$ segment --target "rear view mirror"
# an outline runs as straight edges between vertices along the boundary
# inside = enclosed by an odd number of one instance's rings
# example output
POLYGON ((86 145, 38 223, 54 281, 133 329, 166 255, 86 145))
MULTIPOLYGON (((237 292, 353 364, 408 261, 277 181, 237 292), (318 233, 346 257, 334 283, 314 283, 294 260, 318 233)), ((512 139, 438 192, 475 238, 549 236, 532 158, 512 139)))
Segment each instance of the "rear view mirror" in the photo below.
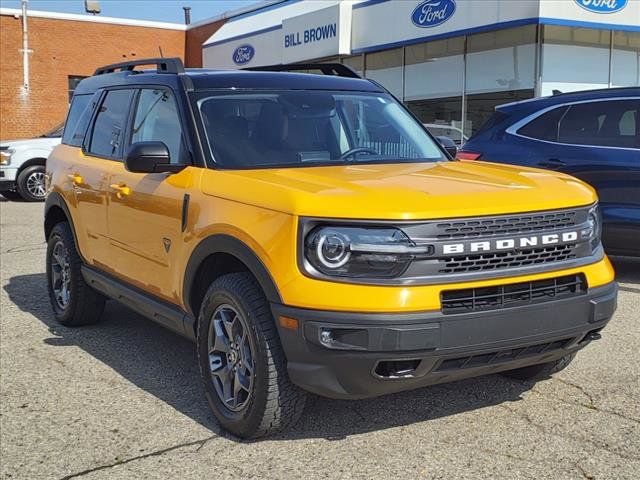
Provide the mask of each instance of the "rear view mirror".
POLYGON ((136 173, 162 173, 167 172, 174 173, 180 171, 186 167, 186 165, 170 163, 170 154, 168 148, 164 142, 156 141, 148 141, 146 142, 139 142, 132 144, 127 153, 125 159, 125 168, 129 171, 136 173))
POLYGON ((449 154, 453 158, 457 156, 458 149, 454 142, 451 138, 444 136, 435 136, 436 139, 440 144, 449 154))

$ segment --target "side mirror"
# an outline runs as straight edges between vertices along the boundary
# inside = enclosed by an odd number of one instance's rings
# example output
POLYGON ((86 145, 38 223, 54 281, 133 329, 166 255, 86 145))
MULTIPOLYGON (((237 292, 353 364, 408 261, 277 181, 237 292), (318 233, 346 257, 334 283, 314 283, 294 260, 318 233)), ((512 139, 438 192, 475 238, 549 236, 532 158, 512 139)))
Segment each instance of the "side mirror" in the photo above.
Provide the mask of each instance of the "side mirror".
POLYGON ((187 165, 175 164, 170 164, 170 154, 168 148, 164 142, 156 141, 146 141, 132 144, 128 150, 125 159, 125 168, 129 171, 136 173, 163 173, 165 172, 174 173, 184 169, 187 165))
POLYGON ((454 142, 451 138, 444 136, 435 136, 436 139, 440 144, 449 154, 452 158, 456 158, 457 153, 458 149, 454 142))

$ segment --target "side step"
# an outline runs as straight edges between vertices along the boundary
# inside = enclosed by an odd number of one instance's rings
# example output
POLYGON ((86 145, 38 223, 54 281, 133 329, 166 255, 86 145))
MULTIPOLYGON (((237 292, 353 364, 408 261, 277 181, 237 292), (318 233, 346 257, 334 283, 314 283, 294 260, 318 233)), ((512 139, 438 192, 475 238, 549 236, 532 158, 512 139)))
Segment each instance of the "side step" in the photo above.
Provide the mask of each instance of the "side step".
POLYGON ((179 334, 195 341, 194 319, 180 308, 158 299, 138 289, 86 265, 82 265, 82 274, 86 282, 97 291, 108 297, 121 303, 140 314, 179 334))

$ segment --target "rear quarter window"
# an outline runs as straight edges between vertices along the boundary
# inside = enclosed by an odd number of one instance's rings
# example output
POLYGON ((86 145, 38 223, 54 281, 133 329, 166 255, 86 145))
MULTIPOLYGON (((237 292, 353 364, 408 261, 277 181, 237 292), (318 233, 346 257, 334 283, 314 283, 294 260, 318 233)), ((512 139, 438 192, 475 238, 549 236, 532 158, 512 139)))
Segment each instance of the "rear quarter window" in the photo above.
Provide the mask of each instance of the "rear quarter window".
POLYGON ((558 141, 558 129, 559 123, 567 111, 567 106, 562 106, 549 111, 539 116, 527 124, 520 128, 517 132, 520 135, 531 138, 548 141, 558 141))
POLYGON ((91 117, 92 108, 89 107, 94 104, 91 101, 94 95, 88 94, 86 95, 76 95, 73 99, 66 120, 62 137, 62 143, 67 145, 76 146, 81 146, 91 117))

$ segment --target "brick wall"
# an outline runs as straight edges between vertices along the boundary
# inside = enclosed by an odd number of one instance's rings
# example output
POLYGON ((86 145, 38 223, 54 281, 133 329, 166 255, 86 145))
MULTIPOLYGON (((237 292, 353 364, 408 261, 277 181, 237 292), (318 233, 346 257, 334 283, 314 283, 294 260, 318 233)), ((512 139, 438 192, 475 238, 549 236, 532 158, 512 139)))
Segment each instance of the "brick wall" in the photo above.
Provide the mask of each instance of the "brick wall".
MULTIPOLYGON (((92 74, 96 67, 106 64, 140 58, 160 56, 160 47, 164 56, 185 58, 185 31, 69 20, 29 17, 29 47, 34 51, 30 55, 30 90, 26 94, 22 88, 22 46, 21 19, 6 15, 0 15, 0 140, 37 136, 65 119, 68 106, 68 75, 88 76, 92 74)), ((196 57, 196 47, 192 46, 190 55, 196 57)))
POLYGON ((225 20, 219 20, 219 21, 192 28, 186 31, 185 58, 186 66, 197 68, 202 68, 202 44, 224 24, 225 20))

